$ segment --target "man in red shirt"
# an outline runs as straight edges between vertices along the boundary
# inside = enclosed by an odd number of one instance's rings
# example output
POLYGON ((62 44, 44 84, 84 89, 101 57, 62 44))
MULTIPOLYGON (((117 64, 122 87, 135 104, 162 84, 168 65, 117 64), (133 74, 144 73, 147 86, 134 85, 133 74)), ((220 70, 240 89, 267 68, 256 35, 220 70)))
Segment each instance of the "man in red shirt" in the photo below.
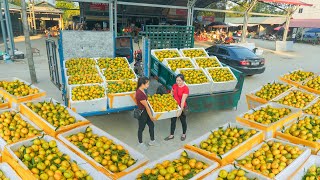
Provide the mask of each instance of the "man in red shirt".
POLYGON ((183 131, 183 133, 181 137, 181 141, 184 141, 186 138, 187 125, 186 120, 186 116, 184 112, 184 109, 187 108, 186 100, 189 94, 189 89, 187 85, 185 83, 184 77, 182 74, 178 74, 176 77, 176 84, 173 85, 171 93, 173 94, 174 98, 177 102, 180 107, 181 107, 181 111, 178 112, 177 117, 173 117, 171 120, 171 126, 170 135, 164 139, 167 141, 170 140, 174 138, 174 133, 176 126, 176 122, 177 118, 179 118, 181 122, 183 131))

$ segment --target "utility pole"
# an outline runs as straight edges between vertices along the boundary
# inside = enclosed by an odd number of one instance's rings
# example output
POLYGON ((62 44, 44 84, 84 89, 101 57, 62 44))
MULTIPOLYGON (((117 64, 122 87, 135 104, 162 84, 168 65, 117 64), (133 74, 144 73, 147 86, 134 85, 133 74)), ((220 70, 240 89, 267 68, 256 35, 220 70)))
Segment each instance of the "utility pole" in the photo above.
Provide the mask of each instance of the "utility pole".
POLYGON ((15 48, 13 35, 12 26, 11 20, 9 7, 8 2, 8 0, 4 0, 5 19, 6 23, 7 30, 8 36, 10 47, 9 52, 11 59, 14 59, 14 54, 15 48))
POLYGON ((29 70, 31 78, 32 83, 37 83, 37 78, 34 64, 32 51, 31 46, 30 36, 29 31, 29 27, 28 23, 27 14, 26 2, 23 0, 21 2, 21 8, 23 28, 25 39, 26 51, 26 55, 28 62, 29 70))
POLYGON ((2 2, 0 2, 0 13, 1 11, 0 19, 1 25, 2 35, 5 47, 5 51, 7 54, 9 50, 8 49, 7 39, 6 34, 6 30, 4 21, 3 17, 3 13, 4 13, 2 10, 2 2))

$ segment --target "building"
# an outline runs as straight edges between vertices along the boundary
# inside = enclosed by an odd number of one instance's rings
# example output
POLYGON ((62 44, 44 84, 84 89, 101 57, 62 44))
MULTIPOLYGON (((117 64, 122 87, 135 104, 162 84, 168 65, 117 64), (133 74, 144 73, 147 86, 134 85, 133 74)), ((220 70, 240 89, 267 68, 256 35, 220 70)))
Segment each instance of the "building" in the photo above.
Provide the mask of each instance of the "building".
POLYGON ((297 11, 293 14, 293 19, 320 19, 320 1, 318 0, 304 0, 302 1, 309 4, 313 4, 313 6, 300 6, 297 11))
MULTIPOLYGON (((9 3, 9 7, 10 15, 12 26, 13 35, 15 36, 19 36, 23 34, 23 31, 21 19, 21 7, 9 3)), ((2 36, 2 31, 0 30, 1 38, 2 36)), ((3 6, 2 9, 3 10, 4 10, 3 6)), ((0 26, 1 28, 1 24, 0 26)))

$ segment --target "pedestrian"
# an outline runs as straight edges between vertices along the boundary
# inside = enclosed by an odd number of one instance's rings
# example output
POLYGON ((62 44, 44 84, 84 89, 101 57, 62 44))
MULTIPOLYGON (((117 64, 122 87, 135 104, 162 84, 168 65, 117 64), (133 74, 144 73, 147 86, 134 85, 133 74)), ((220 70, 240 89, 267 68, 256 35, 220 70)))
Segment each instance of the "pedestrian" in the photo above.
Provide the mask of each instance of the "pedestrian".
POLYGON ((296 34, 295 31, 292 35, 292 38, 294 44, 296 41, 296 34))
POLYGON ((176 122, 178 117, 181 121, 183 132, 180 139, 183 141, 186 139, 187 124, 186 120, 186 116, 185 111, 187 108, 186 100, 189 94, 189 89, 185 82, 184 76, 182 74, 178 74, 176 77, 176 84, 173 85, 171 93, 172 93, 174 98, 177 102, 180 105, 181 109, 177 114, 177 117, 175 117, 171 118, 171 122, 170 135, 163 140, 168 141, 175 138, 174 137, 174 133, 176 128, 176 122))
POLYGON ((147 144, 150 146, 156 146, 157 142, 155 141, 154 132, 154 122, 152 121, 157 120, 152 116, 151 111, 148 105, 147 101, 147 97, 148 97, 145 91, 148 89, 149 85, 149 79, 146 77, 142 77, 138 79, 138 83, 136 93, 135 95, 137 103, 138 108, 141 112, 140 118, 138 118, 138 122, 139 127, 138 128, 138 142, 139 140, 138 148, 140 148, 140 150, 144 151, 148 150, 148 146, 147 145, 143 143, 143 137, 142 139, 144 129, 147 124, 149 128, 150 139, 152 140, 147 144))

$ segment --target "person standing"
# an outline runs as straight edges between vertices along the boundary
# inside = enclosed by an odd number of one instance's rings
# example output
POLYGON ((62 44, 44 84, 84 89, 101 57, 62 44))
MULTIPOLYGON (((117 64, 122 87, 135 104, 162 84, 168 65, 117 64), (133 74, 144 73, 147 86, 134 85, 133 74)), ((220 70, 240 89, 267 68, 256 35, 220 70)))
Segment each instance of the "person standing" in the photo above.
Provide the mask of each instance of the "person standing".
POLYGON ((148 105, 147 100, 148 97, 145 91, 146 90, 148 89, 149 85, 149 79, 146 77, 142 77, 138 79, 136 94, 135 95, 137 103, 138 109, 141 110, 141 115, 139 119, 138 118, 139 123, 138 132, 138 139, 139 143, 138 147, 143 151, 149 150, 147 145, 143 143, 143 137, 142 139, 144 129, 147 124, 149 128, 150 139, 152 140, 147 144, 150 146, 156 146, 157 144, 155 140, 154 133, 154 122, 152 121, 157 120, 152 116, 151 111, 148 105))
POLYGON ((296 34, 295 31, 292 35, 292 38, 294 44, 296 41, 296 34))
POLYGON ((177 118, 179 118, 181 122, 183 131, 183 133, 181 137, 181 141, 184 141, 186 138, 187 124, 186 119, 185 108, 187 108, 186 100, 189 94, 189 89, 185 82, 184 76, 182 74, 178 74, 176 77, 176 84, 173 85, 171 93, 172 93, 174 98, 177 102, 181 108, 176 117, 171 118, 171 124, 170 135, 163 140, 168 141, 175 138, 174 137, 174 133, 176 128, 176 124, 177 118))

